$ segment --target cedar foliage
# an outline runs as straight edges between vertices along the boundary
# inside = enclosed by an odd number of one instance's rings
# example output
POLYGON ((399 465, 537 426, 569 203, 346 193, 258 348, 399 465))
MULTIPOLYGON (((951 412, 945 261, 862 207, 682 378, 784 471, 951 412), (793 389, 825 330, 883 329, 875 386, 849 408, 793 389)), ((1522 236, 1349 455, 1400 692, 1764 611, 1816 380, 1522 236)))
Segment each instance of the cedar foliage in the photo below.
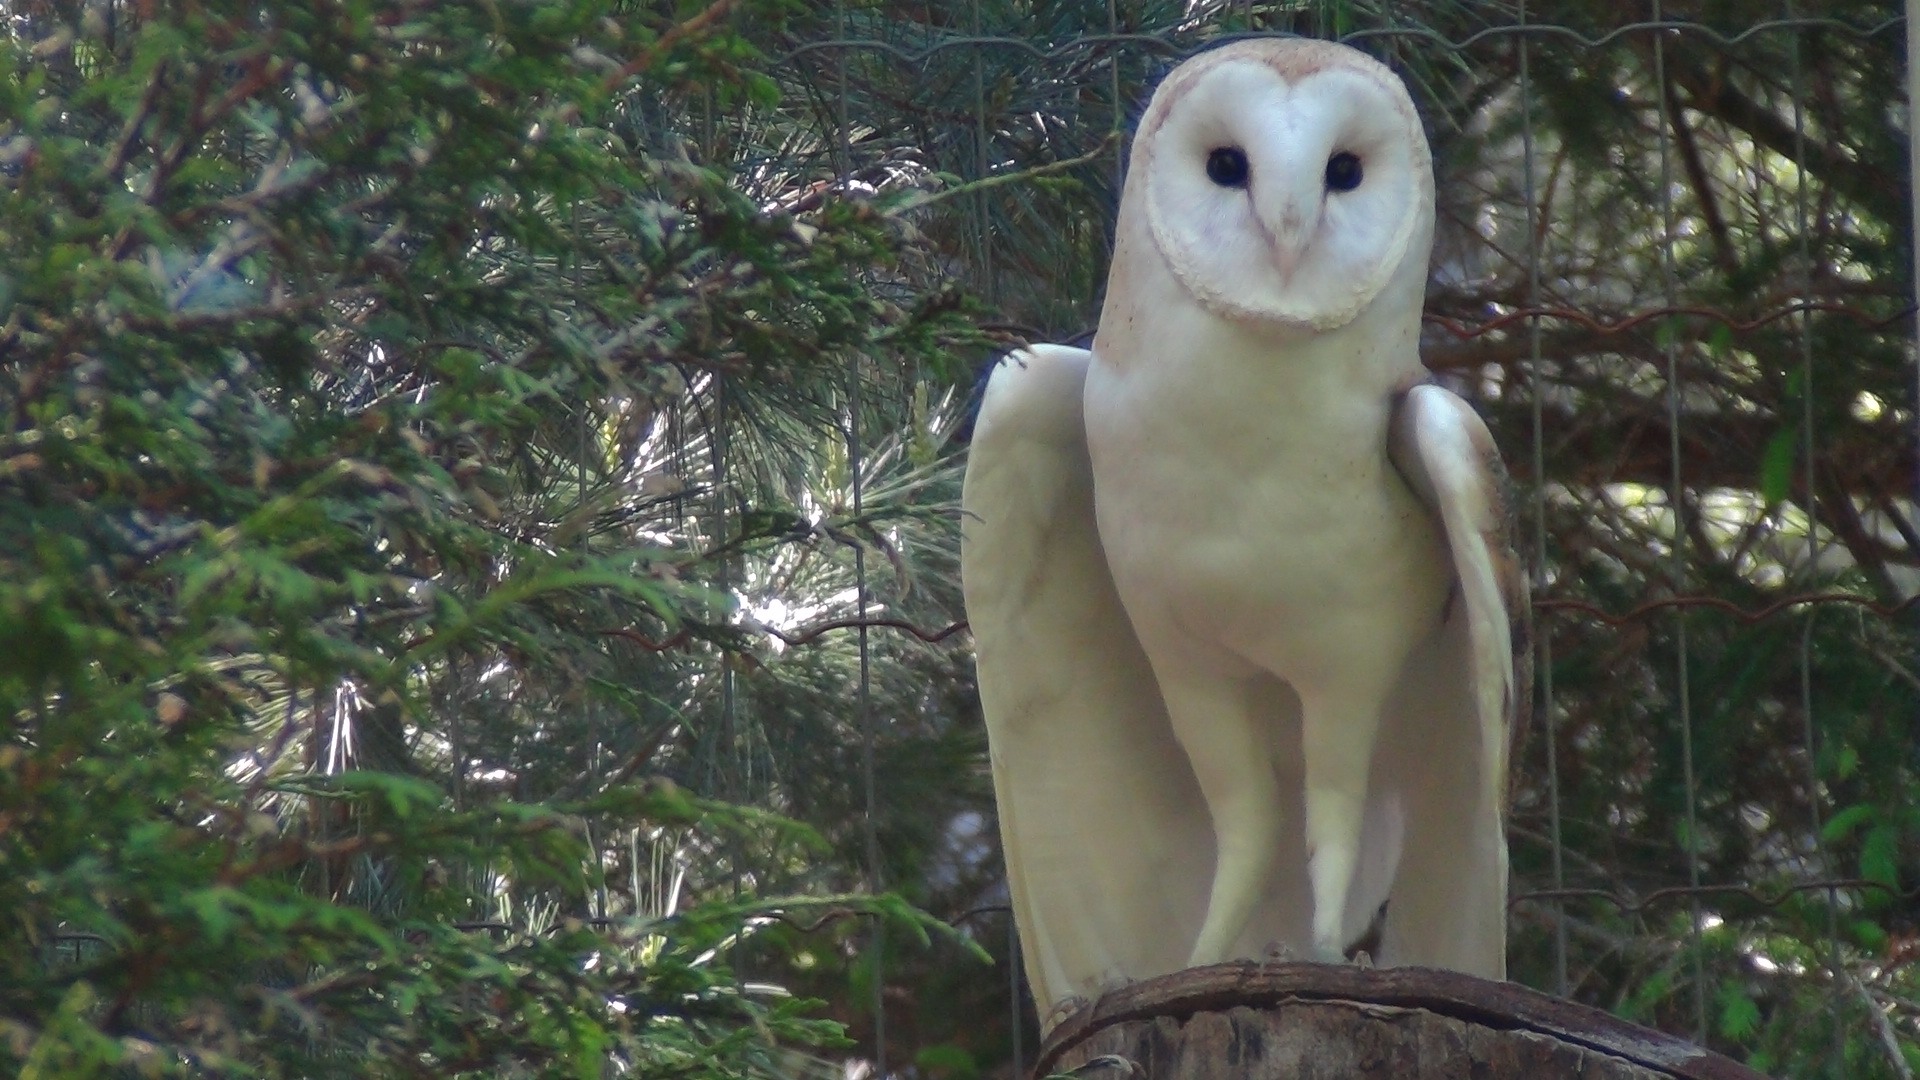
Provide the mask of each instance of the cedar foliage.
POLYGON ((597 1075, 603 1070, 725 1076, 793 1071, 781 1048, 836 1046, 836 1026, 733 969, 753 932, 816 907, 865 912, 925 937, 926 920, 892 899, 834 901, 855 879, 811 868, 833 838, 736 805, 744 793, 697 780, 669 743, 709 736, 682 687, 720 652, 740 650, 723 568, 771 544, 868 545, 890 509, 882 491, 860 518, 831 500, 800 516, 763 499, 754 443, 716 448, 701 412, 723 409, 786 440, 832 441, 888 373, 973 335, 943 289, 884 296, 873 283, 900 257, 902 231, 878 208, 838 199, 800 222, 763 209, 683 146, 689 100, 742 109, 772 100, 752 47, 730 30, 614 3, 305 3, 18 7, 1 50, 0 391, 9 421, 0 458, 0 707, 0 1059, 9 1075, 597 1075), (701 861, 684 889, 671 871, 701 861))

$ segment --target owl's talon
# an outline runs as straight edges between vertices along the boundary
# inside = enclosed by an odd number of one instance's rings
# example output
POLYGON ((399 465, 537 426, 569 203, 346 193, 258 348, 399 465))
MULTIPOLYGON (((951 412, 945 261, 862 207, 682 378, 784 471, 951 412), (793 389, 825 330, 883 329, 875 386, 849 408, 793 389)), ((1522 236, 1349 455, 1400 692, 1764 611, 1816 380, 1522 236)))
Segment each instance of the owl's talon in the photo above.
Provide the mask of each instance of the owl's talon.
POLYGON ((1122 1069, 1127 1076, 1144 1076, 1144 1069, 1137 1061, 1115 1054, 1098 1055, 1067 1071, 1065 1075, 1079 1077, 1100 1070, 1112 1068, 1122 1069))
POLYGON ((1379 951, 1383 937, 1390 901, 1382 901, 1365 931, 1346 948, 1345 959, 1360 967, 1370 968, 1374 966, 1373 956, 1379 951))
MULTIPOLYGON (((1086 997, 1077 995, 1062 999, 1053 1006, 1042 1019, 1041 1027, 1043 1031, 1049 1031, 1074 1014, 1088 1007, 1092 1002, 1086 997)), ((1109 988, 1103 987, 1103 993, 1109 988)))
POLYGON ((1291 947, 1280 941, 1269 942, 1262 953, 1261 958, 1262 965, 1300 962, 1303 959, 1299 953, 1291 947))

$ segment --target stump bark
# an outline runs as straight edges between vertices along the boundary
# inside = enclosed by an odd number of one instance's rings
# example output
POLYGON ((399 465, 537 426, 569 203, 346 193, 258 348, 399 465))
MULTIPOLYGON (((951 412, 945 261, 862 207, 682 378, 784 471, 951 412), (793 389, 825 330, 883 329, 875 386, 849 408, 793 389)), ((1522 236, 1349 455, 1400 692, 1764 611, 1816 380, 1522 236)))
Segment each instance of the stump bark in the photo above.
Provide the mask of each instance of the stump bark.
POLYGON ((1423 968, 1372 969, 1325 964, 1237 962, 1183 971, 1119 988, 1063 1020, 1044 1040, 1034 1077, 1070 1072, 1091 1080, 1364 1080, 1767 1080, 1757 1072, 1670 1035, 1628 1023, 1606 1013, 1511 984, 1423 968))

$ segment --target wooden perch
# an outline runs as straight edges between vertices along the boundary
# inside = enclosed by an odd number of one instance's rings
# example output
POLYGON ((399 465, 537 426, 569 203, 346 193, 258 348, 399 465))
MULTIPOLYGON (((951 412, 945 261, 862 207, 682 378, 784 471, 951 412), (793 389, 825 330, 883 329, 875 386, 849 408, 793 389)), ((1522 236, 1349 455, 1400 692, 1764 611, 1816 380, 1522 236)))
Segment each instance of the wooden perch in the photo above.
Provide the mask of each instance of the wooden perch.
POLYGON ((1236 962, 1182 971, 1124 986, 1066 1018, 1045 1038, 1034 1076, 1073 1072, 1087 1080, 1365 1080, 1372 1078, 1403 1080, 1767 1080, 1760 1073, 1667 1034, 1632 1024, 1600 1011, 1519 986, 1425 968, 1372 969, 1325 964, 1236 962))

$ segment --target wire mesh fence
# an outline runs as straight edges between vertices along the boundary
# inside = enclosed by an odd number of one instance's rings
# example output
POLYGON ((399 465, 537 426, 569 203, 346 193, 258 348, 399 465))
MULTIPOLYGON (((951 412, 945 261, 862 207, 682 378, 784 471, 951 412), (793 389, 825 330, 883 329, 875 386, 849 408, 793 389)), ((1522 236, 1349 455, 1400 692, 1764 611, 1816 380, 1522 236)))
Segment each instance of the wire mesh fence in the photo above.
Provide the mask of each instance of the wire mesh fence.
POLYGON ((1886 5, 1524 4, 1381 3, 997 4, 838 6, 822 37, 789 41, 782 61, 809 87, 840 164, 827 181, 851 192, 912 185, 955 196, 913 219, 942 258, 933 271, 963 278, 991 305, 995 327, 1024 339, 1066 341, 1093 330, 1130 119, 1159 75, 1198 49, 1242 35, 1299 34, 1336 38, 1383 57, 1405 77, 1425 115, 1436 156, 1439 222, 1423 344, 1426 363, 1481 408, 1526 494, 1537 628, 1537 706, 1512 813, 1514 977, 1609 1007, 1797 1076, 1910 1075, 1916 1006, 1911 977, 1915 672, 1914 380, 1902 18, 1886 5))
MULTIPOLYGON (((619 378, 576 398, 545 392, 525 446, 470 445, 463 427, 438 449, 482 524, 457 536, 511 540, 501 551, 628 554, 663 586, 691 586, 670 617, 635 600, 543 609, 514 635, 408 669, 424 704, 411 712, 334 673, 242 688, 261 735, 234 757, 243 773, 381 771, 444 777, 454 809, 593 792, 657 771, 716 799, 769 806, 819 827, 827 854, 769 856, 760 836, 587 822, 601 885, 578 911, 473 859, 474 892, 500 904, 454 926, 485 934, 662 919, 689 897, 898 889, 988 945, 1009 981, 834 915, 783 923, 779 982, 833 1003, 878 1073, 969 1076, 981 1062, 1022 1068, 1033 1044, 983 784, 954 561, 955 434, 969 377, 900 363, 881 336, 846 333, 852 290, 783 294, 694 228, 746 229, 785 260, 806 247, 808 223, 895 230, 900 261, 863 269, 874 294, 911 307, 957 281, 1005 342, 1085 340, 1099 311, 1130 123, 1158 78, 1196 50, 1244 35, 1299 34, 1343 40, 1386 60, 1412 88, 1437 158, 1438 229, 1421 346, 1426 363, 1487 417, 1521 492, 1534 589, 1537 700, 1511 803, 1513 977, 1704 1042, 1783 1077, 1907 1077, 1920 1059, 1917 570, 1912 202, 1903 18, 1888 2, 1400 0, 835 0, 746 31, 760 57, 708 56, 779 91, 635 92, 606 108, 605 144, 645 148, 634 175, 649 183, 694 160, 752 199, 744 215, 704 186, 639 191, 568 222, 565 240, 517 248, 513 200, 490 188, 433 221, 492 215, 482 229, 411 237, 409 211, 377 208, 381 192, 460 187, 479 158, 449 166, 401 101, 352 167, 406 158, 371 194, 336 176, 369 291, 318 292, 330 320, 312 362, 313 408, 357 431, 372 405, 423 396, 450 341, 503 371, 521 359, 519 310, 473 325, 420 308, 411 285, 377 302, 442 330, 402 333, 365 314, 405 252, 472 262, 475 295, 505 279, 529 282, 554 349, 576 349, 619 378), (821 213, 844 198, 877 206, 871 220, 821 213), (810 310, 771 329, 786 301, 810 310)), ((283 319, 278 292, 248 293, 227 230, 269 222, 268 181, 381 90, 345 61, 332 88, 256 43, 261 65, 227 97, 204 95, 160 66, 114 93, 35 99, 49 117, 112 105, 71 144, 117 144, 103 176, 140 161, 151 190, 202 141, 240 195, 207 196, 180 251, 227 285, 235 309, 283 319), (206 104, 231 112, 208 139, 206 104)), ((0 3, 50 85, 80 87, 119 55, 199 45, 188 35, 131 37, 166 4, 0 3)), ((451 566, 434 555, 377 610, 425 621, 439 590, 488 595, 509 565, 451 566)), ((222 312, 158 252, 131 255, 109 234, 104 261, 158 281, 190 339, 222 312)), ((301 888, 371 908, 397 895, 375 863, 328 859, 301 888)), ((468 104, 497 103, 510 57, 480 29, 466 71, 433 71, 468 104)), ((132 555, 160 558, 193 530, 141 504, 124 521, 132 555)), ((48 968, 108 957, 112 942, 64 923, 44 939, 48 968)), ((354 824, 269 795, 257 803, 326 848, 354 824)), ((355 41, 395 64, 427 54, 379 24, 355 41)), ((763 962, 744 930, 722 944, 743 987, 763 962)), ((736 7, 720 0, 678 25, 682 43, 736 7)), ((33 167, 7 126, 0 179, 33 167)), ((11 388, 45 389, 32 361, 8 358, 11 388)), ((245 67, 225 54, 194 69, 207 87, 245 67)), ((228 470, 259 488, 282 481, 255 457, 228 470)), ((518 111, 498 125, 500 157, 522 150, 518 111)), ((227 26, 242 40, 274 20, 246 9, 227 26)), ((569 42, 554 55, 635 71, 569 42)), ((340 625, 380 624, 357 599, 340 625)))

